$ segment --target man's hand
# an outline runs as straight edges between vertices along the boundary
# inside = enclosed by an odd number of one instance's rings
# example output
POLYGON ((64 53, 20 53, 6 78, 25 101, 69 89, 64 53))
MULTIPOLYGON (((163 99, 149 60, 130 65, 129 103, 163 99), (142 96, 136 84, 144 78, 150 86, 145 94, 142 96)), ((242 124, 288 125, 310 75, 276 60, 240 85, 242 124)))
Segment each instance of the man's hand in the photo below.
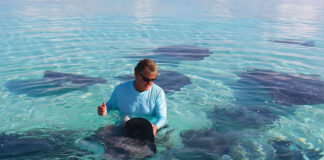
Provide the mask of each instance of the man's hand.
POLYGON ((105 102, 102 102, 104 103, 100 106, 98 106, 97 111, 98 111, 98 115, 102 116, 106 115, 107 111, 105 102))
POLYGON ((158 128, 156 128, 158 127, 152 124, 153 132, 154 136, 156 136, 158 128))

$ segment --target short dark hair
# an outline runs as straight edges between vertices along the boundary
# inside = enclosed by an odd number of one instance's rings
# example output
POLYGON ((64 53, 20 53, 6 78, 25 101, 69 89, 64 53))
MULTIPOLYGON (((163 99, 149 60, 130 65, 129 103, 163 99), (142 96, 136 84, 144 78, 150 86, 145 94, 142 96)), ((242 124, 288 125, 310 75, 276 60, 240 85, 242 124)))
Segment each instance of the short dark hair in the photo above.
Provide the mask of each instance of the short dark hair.
POLYGON ((154 60, 147 59, 143 59, 139 61, 134 70, 136 71, 134 72, 141 73, 146 67, 150 72, 154 72, 152 73, 156 72, 156 74, 158 70, 158 66, 152 61, 154 60))

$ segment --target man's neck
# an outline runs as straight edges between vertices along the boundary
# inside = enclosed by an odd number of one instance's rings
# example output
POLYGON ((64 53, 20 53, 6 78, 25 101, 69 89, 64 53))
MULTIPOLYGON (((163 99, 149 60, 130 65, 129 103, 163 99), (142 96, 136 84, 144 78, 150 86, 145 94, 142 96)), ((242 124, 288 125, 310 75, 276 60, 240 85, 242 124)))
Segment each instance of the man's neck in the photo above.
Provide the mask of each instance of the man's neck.
POLYGON ((133 88, 134 87, 136 91, 141 92, 145 91, 144 90, 140 90, 138 86, 137 85, 136 80, 134 80, 133 84, 133 88))

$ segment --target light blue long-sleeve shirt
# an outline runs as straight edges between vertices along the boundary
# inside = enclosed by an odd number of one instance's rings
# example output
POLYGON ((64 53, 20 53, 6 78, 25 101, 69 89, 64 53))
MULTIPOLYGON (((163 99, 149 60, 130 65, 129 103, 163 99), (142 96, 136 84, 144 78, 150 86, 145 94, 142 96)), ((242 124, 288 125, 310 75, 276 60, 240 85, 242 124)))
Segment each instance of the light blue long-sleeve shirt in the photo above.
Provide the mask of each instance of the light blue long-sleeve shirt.
POLYGON ((167 109, 165 97, 165 94, 162 88, 157 85, 153 83, 150 89, 146 90, 142 92, 138 92, 133 85, 134 81, 133 80, 121 84, 116 87, 113 92, 111 96, 110 100, 107 101, 107 112, 113 109, 117 109, 123 116, 138 117, 142 117, 155 116, 156 120, 153 124, 160 128, 166 124, 167 109))

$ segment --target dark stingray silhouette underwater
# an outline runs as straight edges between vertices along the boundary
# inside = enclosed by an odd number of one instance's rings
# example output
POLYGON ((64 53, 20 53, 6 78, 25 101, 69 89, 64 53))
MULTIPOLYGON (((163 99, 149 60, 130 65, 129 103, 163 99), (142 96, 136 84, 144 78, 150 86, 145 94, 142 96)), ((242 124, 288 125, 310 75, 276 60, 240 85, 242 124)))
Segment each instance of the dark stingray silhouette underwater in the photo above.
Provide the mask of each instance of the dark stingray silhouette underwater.
POLYGON ((190 160, 203 159, 205 160, 222 159, 225 157, 229 157, 230 150, 238 143, 238 135, 235 133, 226 133, 226 134, 215 131, 211 129, 204 130, 189 130, 185 131, 180 134, 182 140, 183 146, 182 148, 176 148, 170 150, 164 154, 162 159, 186 159, 190 160))
MULTIPOLYGON (((192 160, 199 159, 206 159, 210 160, 217 159, 226 159, 230 160, 235 159, 255 159, 255 157, 261 157, 261 156, 265 159, 292 160, 302 160, 307 159, 318 160, 324 157, 322 154, 322 150, 314 148, 309 149, 309 146, 305 146, 303 147, 291 141, 283 140, 279 139, 271 140, 264 139, 267 141, 263 143, 256 143, 252 140, 248 140, 244 138, 240 138, 249 135, 254 132, 249 132, 245 133, 240 131, 228 132, 219 132, 213 129, 205 129, 201 130, 189 130, 181 133, 181 140, 182 138, 183 147, 179 149, 169 151, 165 156, 168 160, 171 157, 178 159, 188 159, 192 160), (260 152, 260 147, 262 149, 260 152)), ((256 137, 250 137, 254 140, 256 137)))
POLYGON ((188 60, 195 61, 202 60, 206 57, 210 56, 212 53, 206 48, 199 47, 195 46, 187 45, 174 45, 170 46, 167 46, 158 48, 154 50, 153 49, 153 53, 162 55, 170 57, 178 58, 184 60, 188 60))
POLYGON ((56 159, 56 158, 60 159, 65 158, 69 155, 77 155, 81 156, 90 154, 90 152, 81 149, 74 145, 76 138, 82 132, 80 131, 65 130, 59 131, 37 130, 28 131, 24 132, 10 134, 6 133, 0 133, 0 159, 56 159))
POLYGON ((255 129, 268 126, 272 126, 276 120, 280 118, 279 116, 271 112, 267 109, 262 107, 244 107, 240 106, 242 107, 220 108, 215 107, 215 109, 211 112, 207 113, 208 117, 213 123, 213 128, 214 128, 223 132, 248 129, 255 129))
POLYGON ((36 97, 55 95, 59 95, 74 91, 83 89, 95 84, 103 84, 107 82, 107 80, 101 78, 89 77, 81 75, 74 74, 68 73, 64 73, 48 71, 45 71, 42 79, 19 80, 13 80, 6 83, 6 87, 12 92, 18 94, 25 94, 29 96, 36 97))
POLYGON ((315 42, 313 41, 305 41, 293 40, 287 39, 285 40, 272 40, 273 42, 287 44, 293 44, 300 45, 304 46, 313 47, 315 46, 315 42))
MULTIPOLYGON (((180 89, 187 85, 192 84, 190 78, 185 75, 182 74, 175 71, 165 70, 159 70, 158 75, 154 83, 161 87, 165 92, 166 93, 170 93, 178 91, 182 90, 180 89)), ((134 76, 132 75, 128 75, 124 76, 120 76, 116 77, 118 79, 125 81, 134 79, 134 76)))
POLYGON ((304 149, 299 145, 293 142, 286 140, 275 139, 270 141, 275 151, 275 158, 278 160, 306 160, 304 159, 318 160, 324 157, 321 153, 322 152, 321 150, 311 149, 304 149), (308 158, 303 158, 306 157, 308 158))
POLYGON ((162 64, 169 64, 173 65, 178 63, 183 60, 188 61, 199 61, 211 55, 213 53, 207 48, 206 48, 190 45, 170 45, 172 46, 167 46, 161 47, 154 49, 151 53, 147 53, 129 56, 127 56, 127 58, 139 60, 138 59, 148 58, 162 64))
POLYGON ((51 141, 38 138, 24 138, 18 135, 8 135, 3 133, 1 134, 0 135, 0 158, 5 158, 17 156, 25 154, 29 154, 31 153, 38 152, 51 148, 53 144, 53 142, 51 141))
POLYGON ((324 103, 324 81, 315 76, 310 76, 299 74, 294 74, 282 73, 269 70, 254 69, 248 70, 243 72, 239 74, 240 80, 239 81, 243 84, 252 84, 248 81, 253 81, 258 83, 261 87, 263 89, 267 90, 275 103, 286 106, 297 105, 309 105, 320 104, 324 103))

